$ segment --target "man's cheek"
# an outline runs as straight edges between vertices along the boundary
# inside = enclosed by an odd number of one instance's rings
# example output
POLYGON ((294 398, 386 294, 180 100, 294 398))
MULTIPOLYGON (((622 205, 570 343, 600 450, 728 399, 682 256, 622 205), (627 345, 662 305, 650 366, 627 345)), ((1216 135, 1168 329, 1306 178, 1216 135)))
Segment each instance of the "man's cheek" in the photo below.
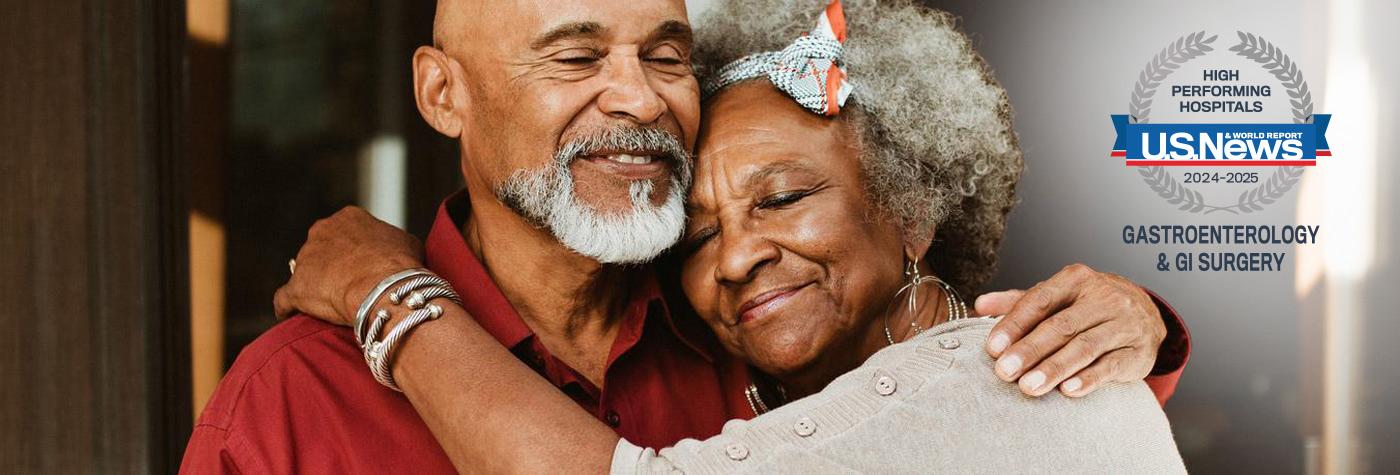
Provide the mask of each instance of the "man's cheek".
POLYGON ((666 103, 672 116, 681 130, 685 145, 689 151, 695 149, 701 114, 700 107, 700 94, 693 78, 682 84, 671 84, 664 88, 660 89, 660 94, 666 103))
POLYGON ((589 114, 599 109, 592 105, 602 91, 589 81, 576 83, 554 83, 530 88, 530 93, 516 98, 512 102, 512 107, 539 127, 554 131, 554 138, 561 143, 566 140, 558 140, 571 129, 581 129, 588 125, 590 120, 606 119, 601 113, 589 114))

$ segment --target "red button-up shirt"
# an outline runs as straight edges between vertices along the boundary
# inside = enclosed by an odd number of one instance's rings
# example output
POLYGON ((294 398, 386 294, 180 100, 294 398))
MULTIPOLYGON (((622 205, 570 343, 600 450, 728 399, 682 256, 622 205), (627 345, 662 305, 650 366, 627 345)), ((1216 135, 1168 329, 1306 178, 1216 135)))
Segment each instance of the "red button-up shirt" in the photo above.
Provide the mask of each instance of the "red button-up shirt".
MULTIPOLYGON (((274 326, 243 350, 201 414, 186 451, 181 471, 187 473, 372 473, 451 473, 454 467, 406 398, 375 383, 349 330, 301 315, 274 326)), ((459 225, 470 211, 463 193, 444 202, 426 242, 427 266, 447 280, 464 296, 464 307, 495 338, 619 434, 638 445, 661 448, 685 438, 704 438, 718 433, 727 419, 752 417, 742 393, 749 380, 746 367, 719 353, 711 336, 693 319, 673 320, 651 269, 640 270, 606 364, 602 389, 552 355, 518 315, 462 238, 459 225)))
MULTIPOLYGON (((673 319, 652 268, 640 269, 623 315, 622 325, 607 356, 602 389, 552 355, 515 310, 470 249, 459 230, 470 210, 464 193, 446 200, 426 241, 427 265, 450 283, 464 296, 463 307, 497 340, 596 417, 614 428, 621 436, 641 446, 661 448, 687 437, 704 437, 718 433, 725 421, 738 417, 753 417, 742 395, 748 381, 747 367, 722 354, 708 329, 695 318, 673 319)), ((548 285, 550 275, 540 275, 540 285, 548 285)))

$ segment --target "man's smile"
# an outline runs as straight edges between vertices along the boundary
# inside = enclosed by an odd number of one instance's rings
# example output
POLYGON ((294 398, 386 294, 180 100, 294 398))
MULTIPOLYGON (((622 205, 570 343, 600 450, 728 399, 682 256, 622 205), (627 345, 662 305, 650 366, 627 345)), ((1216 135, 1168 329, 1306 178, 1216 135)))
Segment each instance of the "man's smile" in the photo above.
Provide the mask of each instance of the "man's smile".
POLYGON ((604 153, 585 156, 579 161, 606 173, 631 181, 656 179, 666 176, 670 167, 667 159, 660 155, 644 152, 634 152, 630 153, 604 153))

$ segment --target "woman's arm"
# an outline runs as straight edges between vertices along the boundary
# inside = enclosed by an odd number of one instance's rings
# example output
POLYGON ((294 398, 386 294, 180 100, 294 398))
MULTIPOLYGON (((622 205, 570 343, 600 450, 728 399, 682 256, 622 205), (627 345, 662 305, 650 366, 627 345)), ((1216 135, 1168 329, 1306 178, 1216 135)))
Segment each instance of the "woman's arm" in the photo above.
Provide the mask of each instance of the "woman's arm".
POLYGON ((983 348, 995 320, 976 317, 940 324, 909 340, 880 351, 857 368, 837 378, 818 393, 789 403, 750 421, 728 422, 720 435, 701 441, 687 439, 657 453, 621 442, 612 463, 614 473, 764 473, 1186 473, 1167 420, 1148 387, 1140 381, 1107 384, 1091 396, 1072 399, 1056 393, 1037 398, 1025 397, 1016 386, 1005 384, 991 372, 993 361, 983 348))
MULTIPOLYGON (((618 436, 506 350, 461 307, 446 299, 431 301, 445 310, 441 318, 420 324, 395 345, 392 374, 459 472, 599 473, 607 471, 618 436)), ((296 259, 292 277, 275 295, 274 305, 279 318, 304 313, 335 324, 349 326, 361 301, 383 277, 406 268, 421 267, 421 246, 415 238, 357 208, 347 208, 315 224, 296 259)), ((405 315, 401 312, 383 328, 390 329, 405 315)), ((388 308, 387 296, 374 308, 388 308)))
POLYGON ((433 302, 446 310, 440 319, 422 324, 400 343, 392 369, 395 379, 460 472, 568 473, 573 472, 602 473, 607 471, 619 436, 512 355, 457 305, 441 300, 433 302))

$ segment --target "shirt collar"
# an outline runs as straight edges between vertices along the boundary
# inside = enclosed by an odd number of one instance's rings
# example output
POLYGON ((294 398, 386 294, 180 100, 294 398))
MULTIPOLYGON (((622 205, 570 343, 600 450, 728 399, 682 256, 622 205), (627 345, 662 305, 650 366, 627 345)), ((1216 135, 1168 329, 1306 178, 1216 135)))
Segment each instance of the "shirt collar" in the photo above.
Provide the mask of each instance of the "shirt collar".
MULTIPOLYGON (((460 231, 471 211, 467 193, 463 190, 446 198, 441 204, 425 243, 427 267, 449 282, 463 298, 463 306, 495 339, 508 348, 513 348, 534 335, 496 284, 466 242, 460 231)), ((628 314, 649 315, 658 312, 668 328, 688 347, 707 360, 713 362, 713 356, 709 349, 713 339, 706 328, 698 334, 693 321, 678 324, 665 300, 653 268, 649 266, 639 271, 646 274, 638 280, 639 285, 627 306, 628 314)), ((644 325, 644 318, 630 319, 617 338, 639 339, 644 325)), ((614 345, 614 351, 625 350, 629 345, 614 345)), ((610 355, 610 360, 620 355, 610 355)))

